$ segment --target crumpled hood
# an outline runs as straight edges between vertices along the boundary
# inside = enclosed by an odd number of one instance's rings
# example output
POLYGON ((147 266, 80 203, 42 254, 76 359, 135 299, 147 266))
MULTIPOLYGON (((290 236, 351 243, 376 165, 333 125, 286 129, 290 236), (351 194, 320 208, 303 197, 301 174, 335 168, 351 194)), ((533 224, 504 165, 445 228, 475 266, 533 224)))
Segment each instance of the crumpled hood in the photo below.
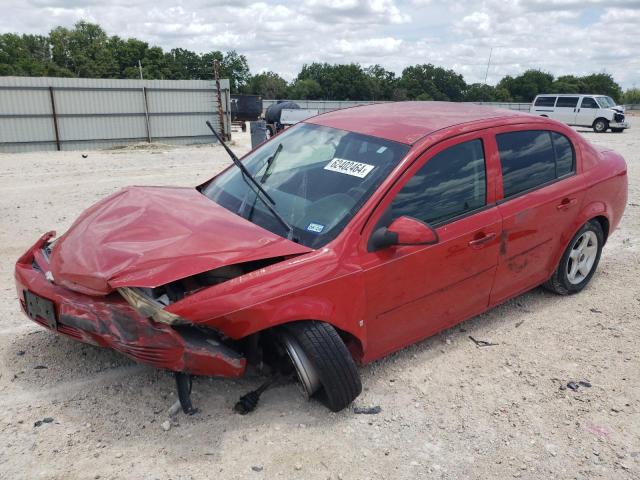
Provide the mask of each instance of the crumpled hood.
POLYGON ((116 288, 124 286, 153 288, 183 278, 227 265, 261 259, 305 253, 311 249, 274 234, 230 212, 192 188, 154 187, 129 187, 109 196, 83 212, 70 228, 54 245, 50 259, 50 267, 56 284, 90 295, 106 295, 116 288))

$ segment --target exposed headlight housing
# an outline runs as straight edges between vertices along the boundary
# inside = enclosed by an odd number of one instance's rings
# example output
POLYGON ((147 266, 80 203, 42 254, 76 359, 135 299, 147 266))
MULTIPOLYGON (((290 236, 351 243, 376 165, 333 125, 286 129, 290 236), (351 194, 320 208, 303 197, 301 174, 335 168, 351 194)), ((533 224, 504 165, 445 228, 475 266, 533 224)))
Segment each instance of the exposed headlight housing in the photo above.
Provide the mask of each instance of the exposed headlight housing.
POLYGON ((163 305, 150 298, 137 288, 122 287, 117 290, 137 312, 146 317, 165 324, 174 325, 181 325, 190 324, 186 320, 179 316, 164 310, 163 305))

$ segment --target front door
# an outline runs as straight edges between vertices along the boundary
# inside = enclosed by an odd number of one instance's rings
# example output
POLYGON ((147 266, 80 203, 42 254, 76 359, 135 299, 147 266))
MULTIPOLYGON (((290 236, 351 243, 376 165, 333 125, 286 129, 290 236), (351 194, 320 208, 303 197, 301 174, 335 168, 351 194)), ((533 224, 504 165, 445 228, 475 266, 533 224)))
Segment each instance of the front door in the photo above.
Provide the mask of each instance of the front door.
POLYGON ((599 106, 596 101, 593 97, 583 97, 581 102, 577 110, 576 119, 575 124, 580 126, 591 127, 594 121, 597 117, 599 106))
POLYGON ((521 130, 517 131, 505 131, 496 135, 496 140, 502 172, 503 200, 498 202, 498 209, 503 219, 503 230, 498 267, 491 296, 491 304, 494 305, 545 282, 556 267, 558 252, 565 247, 572 233, 572 226, 584 197, 582 177, 576 175, 575 151, 569 138, 560 133, 543 130, 521 130))
POLYGON ((367 350, 365 361, 373 360, 426 337, 484 310, 487 306, 496 268, 501 232, 501 218, 497 208, 493 205, 493 179, 487 184, 487 169, 484 152, 484 138, 477 134, 460 137, 441 143, 419 159, 406 171, 372 217, 369 228, 365 228, 365 237, 381 225, 388 225, 392 220, 401 216, 412 216, 433 226, 439 235, 439 243, 427 246, 394 246, 371 252, 364 252, 361 258, 364 275, 367 300, 367 350))

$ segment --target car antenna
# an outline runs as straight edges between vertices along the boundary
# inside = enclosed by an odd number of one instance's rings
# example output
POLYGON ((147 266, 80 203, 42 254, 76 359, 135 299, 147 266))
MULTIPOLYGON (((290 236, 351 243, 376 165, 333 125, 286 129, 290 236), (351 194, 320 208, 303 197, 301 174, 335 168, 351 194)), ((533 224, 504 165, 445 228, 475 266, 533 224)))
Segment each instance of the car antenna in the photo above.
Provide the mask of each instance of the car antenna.
POLYGON ((269 202, 273 205, 276 203, 273 199, 264 189, 260 184, 247 169, 233 152, 227 145, 216 131, 210 122, 207 119, 206 124, 229 155, 234 163, 249 180, 256 186, 269 202))

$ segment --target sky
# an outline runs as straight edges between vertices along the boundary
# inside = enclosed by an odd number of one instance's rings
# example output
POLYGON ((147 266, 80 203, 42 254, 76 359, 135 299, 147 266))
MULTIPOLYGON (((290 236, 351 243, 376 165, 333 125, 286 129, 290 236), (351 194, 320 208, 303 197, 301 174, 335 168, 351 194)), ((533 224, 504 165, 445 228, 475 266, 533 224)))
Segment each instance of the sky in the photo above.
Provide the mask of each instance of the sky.
POLYGON ((271 70, 292 81, 304 64, 313 62, 379 64, 399 74, 408 65, 427 63, 450 68, 463 75, 467 83, 484 82, 495 85, 504 75, 516 75, 530 68, 540 69, 557 75, 568 74, 609 73, 625 88, 640 87, 640 0, 486 0, 482 1, 390 0, 303 0, 286 2, 274 0, 255 2, 243 0, 0 0, 3 13, 0 17, 0 33, 10 32, 46 34, 57 25, 70 27, 81 19, 98 23, 111 35, 138 38, 167 49, 181 47, 200 52, 234 49, 247 57, 252 74, 271 70), (491 51, 491 63, 487 74, 487 63, 491 51))

